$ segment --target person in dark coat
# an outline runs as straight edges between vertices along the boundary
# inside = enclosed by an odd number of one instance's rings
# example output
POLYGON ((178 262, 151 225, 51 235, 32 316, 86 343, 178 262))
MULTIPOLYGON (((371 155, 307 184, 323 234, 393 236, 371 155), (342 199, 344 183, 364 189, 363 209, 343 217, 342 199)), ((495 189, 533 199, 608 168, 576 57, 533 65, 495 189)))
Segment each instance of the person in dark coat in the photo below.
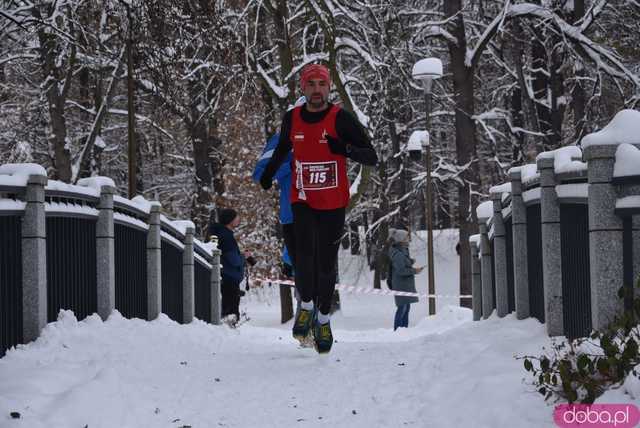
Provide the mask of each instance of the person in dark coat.
POLYGON ((231 315, 235 315, 237 323, 240 317, 239 309, 240 297, 240 284, 244 277, 245 257, 240 251, 239 247, 234 235, 233 230, 239 225, 239 217, 235 210, 227 208, 218 210, 218 222, 210 225, 209 234, 217 236, 218 240, 218 247, 221 252, 220 262, 222 266, 221 298, 221 316, 224 317, 231 315))
MULTIPOLYGON (((413 268, 414 260, 410 257, 409 250, 410 234, 406 230, 398 229, 390 229, 389 236, 391 243, 388 254, 390 259, 391 279, 392 287, 394 291, 410 292, 416 293, 415 280, 415 275, 419 273, 423 268, 413 268)), ((401 327, 408 327, 410 304, 418 302, 418 297, 414 296, 394 296, 397 308, 394 321, 394 331, 401 327)))

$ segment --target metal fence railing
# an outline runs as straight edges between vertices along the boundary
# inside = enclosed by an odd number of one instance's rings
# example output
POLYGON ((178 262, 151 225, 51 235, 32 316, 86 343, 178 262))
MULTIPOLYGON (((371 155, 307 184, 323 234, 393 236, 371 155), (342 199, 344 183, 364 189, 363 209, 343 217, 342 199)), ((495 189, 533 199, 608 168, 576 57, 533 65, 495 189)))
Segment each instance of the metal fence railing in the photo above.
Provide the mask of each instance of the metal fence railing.
POLYGON ((514 279, 513 256, 513 233, 512 220, 510 217, 505 220, 505 229, 506 251, 507 274, 508 308, 509 312, 515 312, 515 300, 514 279))
POLYGON ((112 181, 105 178, 93 178, 80 181, 77 186, 46 179, 44 168, 33 164, 0 165, 0 296, 0 357, 12 346, 36 340, 46 323, 57 319, 60 310, 72 310, 79 320, 96 313, 105 321, 115 309, 128 318, 154 319, 162 312, 180 323, 190 323, 194 316, 194 307, 198 309, 197 316, 213 324, 220 324, 219 301, 220 269, 218 249, 194 238, 194 225, 189 222, 173 222, 160 214, 161 205, 138 198, 130 200, 117 196, 112 181), (194 252, 199 253, 194 276, 194 252))
POLYGON ((147 236, 147 231, 123 222, 114 224, 115 270, 115 307, 125 318, 134 318, 147 319, 147 252, 146 248, 147 236))
POLYGON ((541 226, 541 211, 539 202, 526 208, 527 222, 527 240, 528 270, 528 290, 530 301, 530 312, 532 317, 536 318, 543 323, 545 322, 545 314, 544 299, 542 251, 541 226))
POLYGON ((515 311, 518 318, 534 317, 545 324, 550 336, 562 335, 571 338, 588 336, 592 330, 600 330, 625 310, 630 310, 634 292, 631 288, 640 276, 640 165, 632 160, 640 158, 640 136, 637 144, 620 144, 607 133, 597 133, 583 138, 582 147, 570 146, 538 155, 536 163, 511 169, 509 182, 491 189, 491 201, 484 202, 477 210, 481 234, 471 237, 472 256, 495 258, 490 262, 474 262, 474 319, 486 318, 494 310, 481 299, 487 289, 495 295, 498 317, 515 311), (619 299, 620 287, 627 287, 626 300, 619 299), (482 242, 490 242, 490 252, 481 248, 482 242))
POLYGON ((182 266, 183 254, 182 249, 171 240, 163 238, 161 251, 162 257, 162 311, 173 320, 177 322, 183 322, 182 304, 183 296, 183 275, 182 268, 176 270, 176 266, 182 266))
POLYGON ((21 245, 21 217, 16 215, 3 215, 0 211, 0 233, 2 243, 0 247, 0 356, 4 355, 4 350, 22 342, 22 268, 21 245))
POLYGON ((563 270, 562 281, 562 287, 564 311, 564 324, 566 337, 585 337, 591 332, 591 310, 590 287, 588 208, 586 204, 563 204, 560 209, 561 227, 561 253, 563 270))
POLYGON ((96 245, 95 239, 96 219, 88 219, 69 217, 47 217, 46 222, 47 238, 47 322, 56 321, 60 309, 72 310, 78 319, 83 319, 97 311, 97 298, 96 245))
POLYGON ((194 266, 194 290, 195 314, 196 318, 200 319, 206 322, 211 322, 212 302, 212 298, 211 275, 209 274, 210 268, 208 268, 209 262, 196 259, 194 266))

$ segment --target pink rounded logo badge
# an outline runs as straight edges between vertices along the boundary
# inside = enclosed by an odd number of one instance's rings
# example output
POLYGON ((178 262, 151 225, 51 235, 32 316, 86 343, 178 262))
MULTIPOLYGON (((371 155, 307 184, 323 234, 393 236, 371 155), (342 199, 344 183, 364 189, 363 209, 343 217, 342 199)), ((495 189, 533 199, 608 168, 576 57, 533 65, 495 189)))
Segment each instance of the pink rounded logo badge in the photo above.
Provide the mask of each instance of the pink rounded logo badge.
POLYGON ((634 404, 627 404, 563 404, 555 406, 554 415, 554 420, 557 426, 564 428, 575 428, 579 427, 584 428, 632 428, 637 426, 640 421, 640 409, 634 404))

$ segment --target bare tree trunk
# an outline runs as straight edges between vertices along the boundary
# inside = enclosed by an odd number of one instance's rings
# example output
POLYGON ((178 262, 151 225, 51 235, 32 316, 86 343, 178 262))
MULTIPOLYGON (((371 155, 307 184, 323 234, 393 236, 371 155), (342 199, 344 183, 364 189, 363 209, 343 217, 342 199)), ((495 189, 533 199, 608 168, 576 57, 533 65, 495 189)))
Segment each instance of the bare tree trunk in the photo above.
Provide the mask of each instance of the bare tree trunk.
MULTIPOLYGON (((551 126, 551 121, 549 108, 542 104, 548 99, 547 93, 549 84, 549 80, 544 71, 548 69, 547 53, 545 47, 540 40, 534 40, 533 42, 532 55, 533 57, 531 66, 534 71, 532 74, 533 78, 532 83, 534 102, 535 100, 536 115, 539 126, 539 131, 548 136, 551 126)), ((537 138, 538 143, 536 149, 536 154, 541 152, 550 145, 547 136, 543 139, 537 138)), ((539 39, 544 36, 537 30, 533 30, 536 32, 539 39)))
MULTIPOLYGON (((465 64, 467 45, 465 30, 465 25, 462 14, 462 0, 443 1, 444 12, 446 17, 451 20, 450 31, 457 40, 457 43, 448 42, 448 47, 453 78, 455 108, 456 142, 456 150, 458 166, 469 165, 461 175, 465 183, 459 190, 458 212, 457 214, 460 227, 460 295, 471 294, 471 281, 469 237, 477 230, 477 222, 474 208, 477 204, 474 187, 478 185, 479 181, 477 163, 469 163, 477 158, 477 149, 475 123, 472 118, 475 109, 474 100, 474 71, 472 67, 465 64)), ((461 299, 461 306, 470 307, 470 299, 461 299)))
MULTIPOLYGON (((584 70, 584 66, 580 60, 575 61, 579 61, 575 67, 576 71, 574 77, 575 82, 572 92, 572 98, 574 122, 574 138, 575 142, 579 142, 585 134, 585 130, 586 120, 585 116, 586 112, 586 96, 581 79, 585 76, 584 70)), ((574 0, 574 22, 576 22, 583 18, 585 13, 585 7, 584 0, 574 0)))
MULTIPOLYGON (((389 221, 383 221, 379 226, 371 240, 375 245, 373 246, 374 288, 381 288, 381 280, 387 277, 387 263, 388 259, 386 255, 387 247, 387 241, 389 225, 389 221)), ((390 209, 388 196, 384 192, 381 196, 380 206, 376 213, 374 222, 388 213, 390 209)), ((378 168, 380 180, 385 189, 388 181, 387 172, 387 163, 385 159, 381 159, 379 163, 378 168)))
MULTIPOLYGON (((38 35, 41 67, 43 72, 45 84, 44 89, 47 101, 51 130, 49 137, 49 147, 53 170, 53 178, 66 182, 70 182, 72 177, 72 165, 70 149, 67 143, 67 134, 65 114, 65 102, 72 78, 73 65, 75 61, 75 45, 73 45, 71 55, 68 62, 66 75, 57 64, 58 46, 56 36, 50 29, 43 24, 39 24, 38 35)), ((39 8, 35 7, 31 11, 37 20, 43 19, 39 8)))
POLYGON ((215 147, 220 146, 221 142, 210 135, 210 130, 204 118, 196 123, 189 126, 190 134, 192 145, 195 170, 196 191, 193 203, 191 216, 200 234, 204 234, 207 229, 211 210, 215 208, 215 193, 221 194, 224 193, 224 183, 221 176, 221 163, 215 153, 215 147))
MULTIPOLYGON (((522 121, 521 126, 529 131, 540 132, 540 126, 534 101, 528 92, 528 86, 524 74, 524 69, 523 58, 525 54, 523 43, 524 36, 520 22, 515 21, 514 26, 514 35, 515 40, 513 48, 513 61, 517 72, 519 89, 518 92, 521 97, 520 101, 522 121)), ((521 132, 520 134, 521 140, 521 151, 524 162, 530 162, 534 161, 539 149, 539 145, 533 135, 521 132)))
POLYGON ((123 56, 126 50, 123 48, 117 63, 112 73, 105 96, 97 112, 90 132, 85 141, 82 149, 76 161, 72 176, 72 180, 75 184, 80 178, 85 177, 91 174, 90 167, 91 157, 96 139, 100 135, 104 121, 107 115, 112 100, 116 93, 117 82, 121 69, 123 56))
MULTIPOLYGON (((274 21, 278 37, 277 41, 281 66, 281 76, 283 80, 289 75, 293 69, 293 58, 291 46, 291 42, 288 30, 288 24, 289 16, 287 4, 287 0, 278 0, 277 10, 274 16, 274 21)), ((288 104, 294 104, 296 99, 296 79, 290 79, 287 83, 289 90, 289 94, 287 100, 288 104)), ((286 109, 286 105, 284 105, 282 110, 286 109)))
POLYGON ((550 112, 551 126, 549 140, 550 147, 545 149, 556 149, 561 145, 562 135, 562 125, 564 117, 565 107, 565 103, 560 101, 564 94, 564 77, 559 70, 563 62, 562 53, 555 48, 551 54, 551 63, 549 68, 550 76, 550 82, 551 107, 550 112))
MULTIPOLYGON (((400 143, 399 138, 396 132, 396 123, 390 112, 387 112, 387 122, 392 145, 393 161, 393 170, 396 171, 402 170, 400 177, 396 178, 396 196, 399 199, 403 198, 407 192, 407 183, 406 170, 403 166, 403 157, 400 153, 400 143)), ((407 213, 407 200, 402 200, 399 204, 399 220, 397 220, 397 225, 406 227, 409 221, 407 213)), ((381 162, 380 165, 386 168, 387 166, 386 162, 381 162)), ((386 188, 386 181, 382 181, 383 188, 386 188)), ((380 169, 382 172, 382 167, 380 169)))

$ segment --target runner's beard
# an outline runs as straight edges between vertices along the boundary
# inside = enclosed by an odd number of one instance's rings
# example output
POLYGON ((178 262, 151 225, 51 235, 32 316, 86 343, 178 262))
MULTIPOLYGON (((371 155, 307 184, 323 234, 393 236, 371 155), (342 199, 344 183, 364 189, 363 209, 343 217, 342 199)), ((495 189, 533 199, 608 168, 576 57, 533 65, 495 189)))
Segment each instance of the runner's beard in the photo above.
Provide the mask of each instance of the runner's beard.
POLYGON ((309 104, 314 108, 320 108, 327 104, 327 100, 322 94, 318 93, 315 93, 317 94, 312 94, 308 101, 309 104))

